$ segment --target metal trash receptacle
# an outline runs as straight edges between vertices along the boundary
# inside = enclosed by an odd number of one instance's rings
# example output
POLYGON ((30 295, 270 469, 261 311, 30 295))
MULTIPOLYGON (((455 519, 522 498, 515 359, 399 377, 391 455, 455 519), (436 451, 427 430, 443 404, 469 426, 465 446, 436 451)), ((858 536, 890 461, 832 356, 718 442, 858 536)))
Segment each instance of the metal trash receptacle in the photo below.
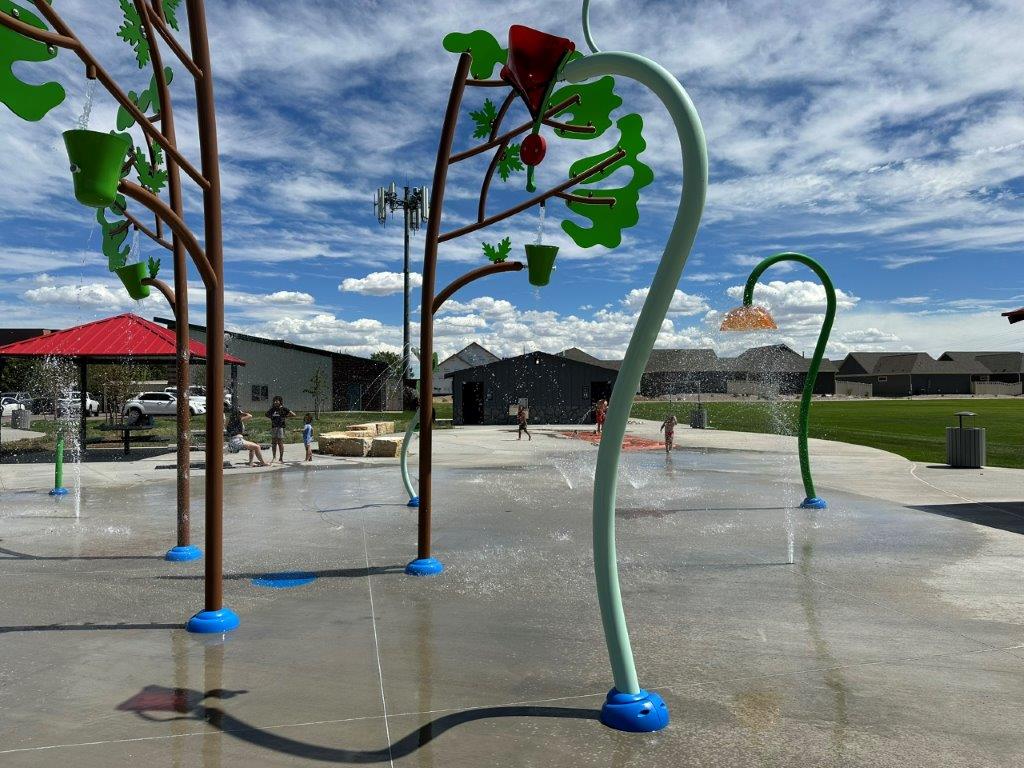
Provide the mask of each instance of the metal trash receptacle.
POLYGON ((947 463, 950 467, 959 468, 981 468, 986 463, 986 431, 984 427, 970 426, 964 427, 964 418, 976 418, 976 413, 963 411, 955 414, 958 418, 960 424, 955 427, 951 426, 946 428, 947 463))
POLYGON ((709 422, 708 412, 706 408, 702 407, 698 407, 691 410, 690 417, 690 426, 694 429, 704 429, 708 428, 709 422))
POLYGON ((31 426, 31 422, 32 414, 30 410, 26 409, 13 411, 11 415, 11 427, 16 429, 29 430, 31 426))

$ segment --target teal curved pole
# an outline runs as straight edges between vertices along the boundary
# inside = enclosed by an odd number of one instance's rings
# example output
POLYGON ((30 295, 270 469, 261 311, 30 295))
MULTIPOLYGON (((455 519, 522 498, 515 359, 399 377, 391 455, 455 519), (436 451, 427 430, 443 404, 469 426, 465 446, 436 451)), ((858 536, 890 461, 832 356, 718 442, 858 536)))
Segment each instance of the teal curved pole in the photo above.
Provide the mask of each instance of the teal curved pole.
POLYGON ((706 197, 708 166, 705 138, 697 111, 679 81, 663 67, 640 55, 623 52, 598 52, 589 31, 589 0, 583 2, 583 23, 586 40, 595 53, 567 63, 561 77, 571 83, 606 75, 621 75, 644 85, 662 101, 675 125, 682 153, 683 181, 682 194, 669 237, 635 327, 616 380, 598 452, 593 502, 593 543, 597 592, 614 683, 602 710, 602 723, 625 730, 644 731, 658 730, 668 724, 668 712, 660 696, 643 690, 639 685, 622 604, 615 544, 615 507, 619 461, 629 413, 643 373, 695 239, 706 197))
POLYGON ((827 509, 827 502, 816 495, 809 461, 808 438, 810 406, 817 377, 836 314, 836 295, 832 280, 823 267, 815 260, 803 254, 794 252, 784 252, 765 259, 755 267, 748 278, 744 289, 743 304, 748 307, 752 305, 754 288, 758 280, 767 269, 780 262, 793 261, 809 267, 819 278, 826 292, 826 312, 803 388, 799 412, 798 451, 802 478, 805 491, 805 500, 799 505, 803 508, 827 509))
POLYGON ((419 423, 420 413, 419 407, 417 408, 412 419, 410 420, 403 438, 400 455, 400 464, 402 479, 406 492, 409 497, 407 506, 412 507, 419 507, 419 499, 413 486, 411 480, 408 467, 408 455, 409 445, 419 423))

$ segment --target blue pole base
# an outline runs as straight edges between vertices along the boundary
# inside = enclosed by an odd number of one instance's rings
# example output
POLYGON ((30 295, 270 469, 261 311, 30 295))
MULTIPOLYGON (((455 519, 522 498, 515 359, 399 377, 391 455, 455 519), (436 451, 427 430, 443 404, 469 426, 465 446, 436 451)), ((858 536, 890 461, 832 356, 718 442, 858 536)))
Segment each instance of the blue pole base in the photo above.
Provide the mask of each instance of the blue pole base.
POLYGON ((816 496, 807 498, 800 504, 800 508, 807 509, 828 509, 828 503, 822 498, 816 496))
POLYGON ((196 546, 190 544, 185 546, 176 546, 167 551, 165 555, 165 560, 175 562, 181 562, 199 559, 202 557, 202 551, 196 546))
POLYGON ((405 574, 413 576, 431 576, 439 574, 444 570, 443 564, 434 557, 412 560, 405 568, 405 574))
POLYGON ((406 505, 408 507, 415 508, 419 508, 419 496, 415 496, 410 498, 406 505))
POLYGON ((601 710, 600 722, 613 729, 630 732, 646 733, 661 730, 669 724, 669 712, 667 706, 659 694, 641 689, 637 694, 622 693, 613 687, 609 692, 601 710))
POLYGON ((205 634, 224 633, 234 630, 240 625, 239 617, 229 608, 223 606, 219 611, 201 611, 189 619, 186 628, 189 632, 205 634))
POLYGON ((63 496, 69 494, 69 489, 62 487, 56 487, 49 491, 49 495, 54 496, 63 496))

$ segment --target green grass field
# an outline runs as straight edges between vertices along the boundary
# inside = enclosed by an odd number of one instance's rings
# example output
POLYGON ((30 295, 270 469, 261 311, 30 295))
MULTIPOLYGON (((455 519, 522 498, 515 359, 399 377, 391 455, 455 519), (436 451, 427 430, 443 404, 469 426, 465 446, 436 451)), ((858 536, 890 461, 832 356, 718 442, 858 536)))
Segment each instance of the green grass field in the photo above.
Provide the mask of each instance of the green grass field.
MULTIPOLYGON (((809 435, 813 437, 865 445, 896 453, 914 461, 937 463, 945 463, 945 427, 956 424, 953 414, 958 411, 971 411, 977 413, 976 425, 987 428, 987 464, 995 466, 1024 468, 1024 401, 985 399, 938 399, 922 400, 816 401, 812 404, 809 435)), ((795 434, 798 402, 787 402, 774 405, 762 402, 712 402, 706 404, 712 428, 732 431, 795 434)), ((633 417, 661 420, 670 408, 684 424, 689 422, 690 403, 647 402, 634 404, 633 417)))

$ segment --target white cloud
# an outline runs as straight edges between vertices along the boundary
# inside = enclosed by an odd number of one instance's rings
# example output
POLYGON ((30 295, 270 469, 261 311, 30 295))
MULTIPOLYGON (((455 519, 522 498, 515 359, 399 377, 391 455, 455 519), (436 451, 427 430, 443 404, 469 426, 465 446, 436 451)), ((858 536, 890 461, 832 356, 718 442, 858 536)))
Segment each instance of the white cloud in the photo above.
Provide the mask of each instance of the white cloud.
MULTIPOLYGON (((373 272, 362 278, 345 278, 339 286, 340 291, 372 296, 385 296, 400 293, 404 290, 404 272, 373 272)), ((418 288, 422 286, 422 275, 415 272, 410 272, 410 288, 418 288)))
MULTIPOLYGON (((676 288, 669 310, 668 315, 695 315, 705 312, 710 308, 704 297, 685 293, 676 288)), ((649 288, 632 289, 620 303, 624 307, 632 312, 639 313, 649 293, 649 288)))
POLYGON ((90 307, 116 309, 136 306, 136 302, 126 295, 123 289, 113 289, 107 285, 96 283, 78 285, 45 285, 27 290, 23 294, 25 299, 36 304, 79 305, 90 307))

